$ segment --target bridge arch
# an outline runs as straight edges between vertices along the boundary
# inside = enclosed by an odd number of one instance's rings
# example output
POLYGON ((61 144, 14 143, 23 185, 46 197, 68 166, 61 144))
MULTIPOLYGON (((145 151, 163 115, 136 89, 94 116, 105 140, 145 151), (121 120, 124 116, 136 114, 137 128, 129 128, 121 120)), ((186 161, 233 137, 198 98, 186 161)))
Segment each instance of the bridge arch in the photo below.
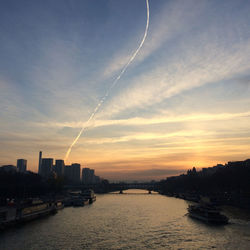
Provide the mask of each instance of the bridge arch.
POLYGON ((121 191, 119 192, 122 193, 126 190, 133 189, 137 189, 148 190, 149 193, 153 191, 158 191, 157 185, 154 183, 118 183, 116 184, 110 184, 112 185, 111 192, 117 191, 121 191))

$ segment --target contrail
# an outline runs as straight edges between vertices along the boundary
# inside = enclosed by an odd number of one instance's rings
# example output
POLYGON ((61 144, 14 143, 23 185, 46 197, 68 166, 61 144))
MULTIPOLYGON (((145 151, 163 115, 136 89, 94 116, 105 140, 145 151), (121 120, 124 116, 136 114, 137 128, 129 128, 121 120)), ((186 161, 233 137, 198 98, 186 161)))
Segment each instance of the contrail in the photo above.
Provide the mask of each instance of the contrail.
POLYGON ((110 93, 111 89, 113 89, 116 85, 119 80, 125 72, 128 67, 135 58, 138 53, 142 47, 144 43, 147 36, 149 24, 149 4, 148 0, 146 0, 147 14, 147 18, 145 30, 144 35, 138 47, 133 54, 127 63, 121 71, 120 73, 109 88, 106 92, 106 93, 102 98, 87 121, 85 126, 83 127, 82 128, 70 146, 65 156, 64 161, 65 161, 68 159, 69 155, 71 152, 72 148, 78 140, 84 131, 88 126, 87 127, 88 124, 94 117, 99 110, 105 100, 106 100, 110 93))

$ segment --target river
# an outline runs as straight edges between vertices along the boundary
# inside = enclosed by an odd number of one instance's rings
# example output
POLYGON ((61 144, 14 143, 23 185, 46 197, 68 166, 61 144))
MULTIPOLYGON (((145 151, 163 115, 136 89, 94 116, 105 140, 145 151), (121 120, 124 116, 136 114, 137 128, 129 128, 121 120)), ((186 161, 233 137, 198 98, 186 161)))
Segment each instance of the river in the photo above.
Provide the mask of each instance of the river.
POLYGON ((70 249, 74 250, 83 249, 217 249, 250 249, 250 218, 248 214, 236 209, 225 208, 224 212, 230 219, 230 224, 223 226, 210 226, 186 216, 188 203, 183 200, 164 196, 157 194, 149 194, 144 190, 129 190, 124 194, 111 194, 97 195, 97 201, 91 205, 83 207, 68 207, 61 210, 55 215, 34 221, 5 231, 0 233, 0 249, 9 250, 32 249, 37 250, 44 249, 48 250, 53 249, 70 249))

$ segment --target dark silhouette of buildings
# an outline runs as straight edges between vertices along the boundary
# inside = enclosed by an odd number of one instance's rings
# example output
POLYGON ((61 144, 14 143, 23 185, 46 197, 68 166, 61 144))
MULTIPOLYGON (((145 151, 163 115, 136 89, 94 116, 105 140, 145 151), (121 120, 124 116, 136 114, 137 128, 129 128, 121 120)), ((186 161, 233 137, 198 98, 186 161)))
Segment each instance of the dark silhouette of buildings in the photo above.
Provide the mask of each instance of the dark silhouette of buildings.
POLYGON ((84 185, 95 184, 101 183, 99 182, 101 181, 100 177, 95 175, 95 170, 93 169, 87 168, 83 168, 82 171, 82 182, 84 185))
POLYGON ((94 176, 94 170, 87 168, 83 168, 82 171, 82 183, 88 185, 88 184, 92 184, 94 176))
POLYGON ((40 171, 41 169, 40 174, 41 176, 47 178, 51 176, 53 167, 53 158, 42 158, 41 168, 40 171))
MULTIPOLYGON (((64 160, 57 159, 54 166, 53 163, 53 158, 42 158, 42 153, 40 150, 39 155, 38 172, 37 174, 27 170, 27 161, 24 159, 17 159, 17 167, 12 165, 4 165, 0 167, 0 206, 2 201, 6 202, 6 198, 21 198, 46 195, 53 196, 57 194, 62 195, 65 189, 74 187, 87 188, 82 185, 81 184, 81 165, 77 163, 74 163, 65 167, 64 160)), ((109 191, 109 182, 106 180, 101 180, 100 177, 94 175, 94 170, 89 169, 90 171, 90 185, 88 188, 93 188, 97 192, 104 193, 109 191)))
POLYGON ((17 170, 16 166, 10 165, 4 165, 0 167, 0 170, 4 172, 10 172, 14 173, 18 171, 17 170))
MULTIPOLYGON (((62 179, 67 184, 75 184, 79 185, 81 182, 81 165, 78 163, 74 163, 70 165, 65 165, 64 160, 58 159, 55 161, 55 165, 53 165, 53 158, 42 158, 42 150, 41 152, 40 150, 39 155, 38 174, 44 178, 51 178, 54 174, 56 178, 58 177, 62 179)), ((95 170, 93 169, 87 168, 83 168, 82 171, 82 184, 87 185, 97 184, 101 182, 102 181, 100 177, 95 175, 95 170)))
POLYGON ((77 163, 75 163, 71 165, 67 165, 65 166, 64 160, 58 159, 55 161, 55 165, 53 165, 53 158, 42 158, 42 153, 40 150, 39 155, 38 174, 44 178, 48 178, 47 179, 52 177, 64 179, 65 183, 70 184, 78 184, 80 183, 81 165, 77 163))
POLYGON ((64 176, 64 169, 65 167, 64 160, 56 160, 55 167, 54 165, 54 170, 56 174, 56 175, 61 177, 64 176))
POLYGON ((20 172, 25 173, 27 169, 27 160, 23 159, 18 159, 17 162, 17 170, 20 172))
POLYGON ((77 163, 73 163, 71 166, 71 177, 73 182, 76 183, 80 183, 80 177, 81 169, 81 165, 77 163))
POLYGON ((75 164, 65 166, 64 176, 65 178, 66 183, 73 184, 79 184, 80 182, 81 165, 77 163, 73 163, 75 164))
POLYGON ((160 186, 159 191, 164 194, 173 195, 179 197, 195 197, 206 196, 210 197, 210 200, 222 205, 230 205, 247 208, 250 208, 250 180, 250 159, 243 161, 228 162, 226 165, 219 164, 213 167, 208 168, 204 168, 200 171, 197 171, 194 167, 192 170, 188 170, 187 174, 183 174, 179 176, 168 177, 167 179, 160 182, 160 186))

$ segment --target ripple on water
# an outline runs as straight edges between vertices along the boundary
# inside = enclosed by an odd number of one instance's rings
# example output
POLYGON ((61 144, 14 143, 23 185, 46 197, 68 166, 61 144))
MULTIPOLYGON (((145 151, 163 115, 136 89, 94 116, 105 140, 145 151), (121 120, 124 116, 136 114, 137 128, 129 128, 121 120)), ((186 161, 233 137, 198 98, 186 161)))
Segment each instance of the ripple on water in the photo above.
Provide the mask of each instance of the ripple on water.
POLYGON ((97 197, 97 201, 93 205, 80 208, 66 208, 62 210, 54 216, 47 217, 46 219, 34 221, 21 227, 8 230, 0 235, 0 249, 8 250, 25 249, 34 249, 38 250, 43 249, 49 250, 66 249, 133 249, 211 249, 215 248, 222 249, 249 249, 250 239, 249 221, 245 220, 231 219, 231 224, 221 227, 212 227, 183 215, 187 214, 187 204, 185 201, 159 195, 102 195, 97 197))

